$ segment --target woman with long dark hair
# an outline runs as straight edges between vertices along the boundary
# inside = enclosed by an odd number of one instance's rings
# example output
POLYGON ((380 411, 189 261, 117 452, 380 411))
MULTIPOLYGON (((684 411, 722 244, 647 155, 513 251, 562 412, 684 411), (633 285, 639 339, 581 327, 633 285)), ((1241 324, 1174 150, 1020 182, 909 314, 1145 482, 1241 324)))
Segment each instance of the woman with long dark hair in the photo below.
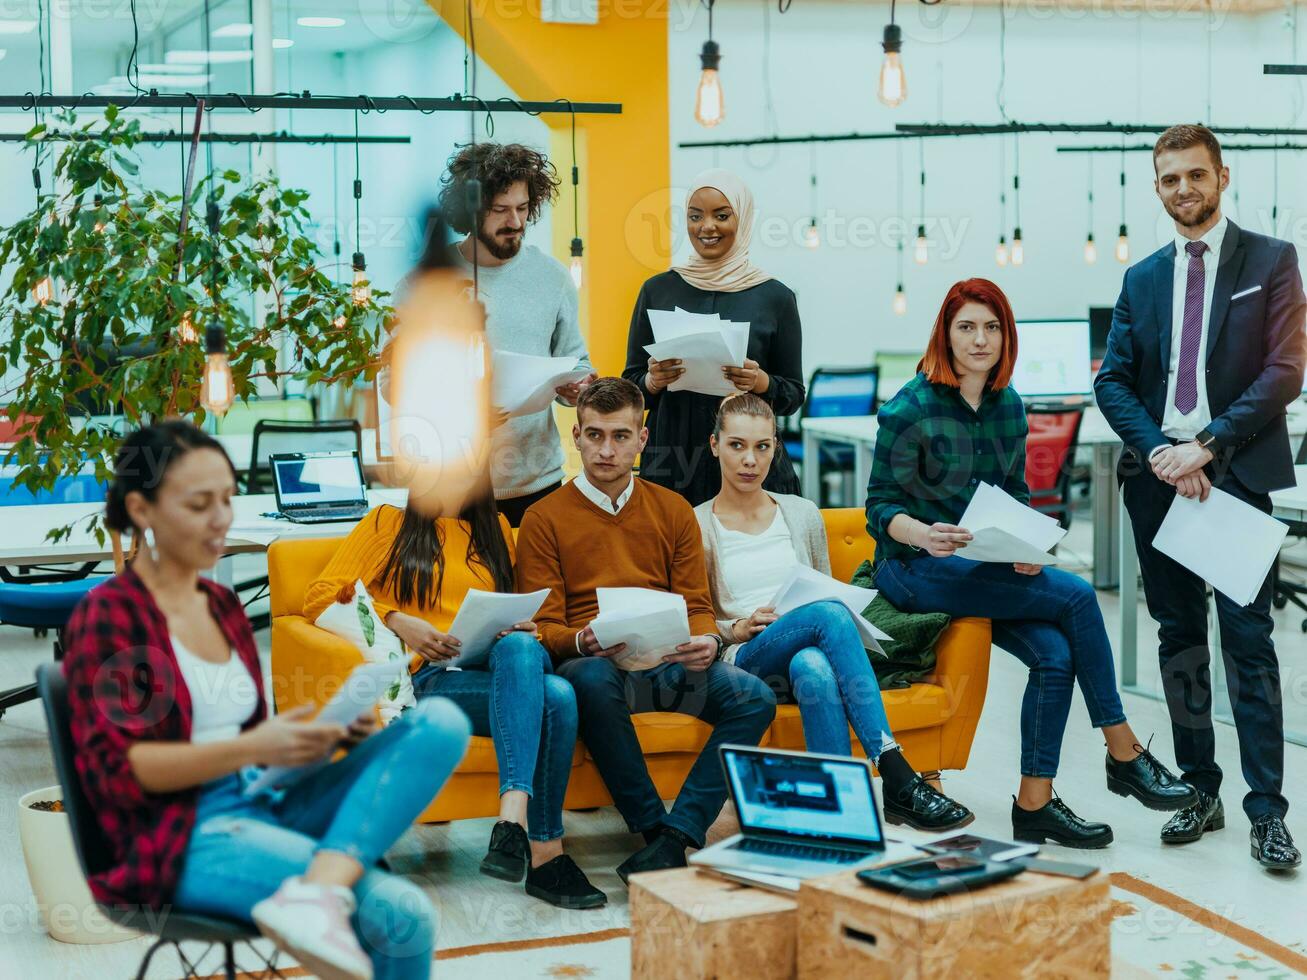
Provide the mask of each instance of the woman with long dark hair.
POLYGON ((215 915, 250 922, 315 975, 333 979, 430 977, 436 918, 424 891, 402 878, 378 869, 377 862, 435 796, 463 755, 469 738, 469 722, 448 699, 429 699, 375 735, 370 711, 346 727, 307 720, 311 706, 269 717, 259 657, 251 627, 235 594, 200 574, 221 559, 232 517, 235 471, 220 444, 187 422, 167 421, 131 433, 117 454, 104 517, 107 527, 144 542, 127 568, 87 594, 67 626, 65 664, 78 775, 110 851, 110 865, 87 880, 100 903, 215 915), (351 751, 276 793, 248 792, 253 766, 323 763, 342 745, 351 751))
POLYGON ((1031 671, 1021 709, 1020 787, 1011 807, 1013 834, 1019 840, 1081 848, 1106 847, 1114 838, 1108 824, 1081 819, 1052 791, 1074 688, 1082 690, 1092 724, 1101 730, 1107 749, 1105 764, 1107 789, 1156 810, 1178 810, 1193 803, 1197 795, 1142 746, 1128 723, 1117 690, 1112 651, 1093 586, 1074 574, 1052 567, 972 561, 965 556, 971 531, 957 525, 980 484, 987 483, 1028 504, 1030 494, 1025 477, 1027 424, 1023 402, 1010 383, 1017 354, 1017 335, 1010 303, 996 284, 982 278, 955 283, 945 298, 917 375, 878 411, 878 430, 866 506, 869 533, 876 540, 875 585, 893 605, 908 612, 944 612, 956 617, 984 617, 992 620, 994 644, 1020 659, 1031 671))
POLYGON ((306 594, 304 615, 312 621, 334 601, 348 601, 360 580, 371 595, 378 616, 412 652, 412 683, 419 702, 434 695, 452 700, 471 718, 474 734, 493 738, 500 775, 500 811, 481 870, 486 875, 516 882, 525 877, 527 894, 565 908, 596 908, 607 901, 563 850, 562 808, 577 736, 577 709, 572 686, 553 673, 550 658, 536 637, 536 624, 526 621, 499 635, 491 649, 488 662, 480 668, 450 669, 447 662, 459 654, 461 640, 447 632, 469 589, 515 592, 511 533, 488 488, 456 518, 434 519, 386 505, 375 509, 359 523, 306 594))

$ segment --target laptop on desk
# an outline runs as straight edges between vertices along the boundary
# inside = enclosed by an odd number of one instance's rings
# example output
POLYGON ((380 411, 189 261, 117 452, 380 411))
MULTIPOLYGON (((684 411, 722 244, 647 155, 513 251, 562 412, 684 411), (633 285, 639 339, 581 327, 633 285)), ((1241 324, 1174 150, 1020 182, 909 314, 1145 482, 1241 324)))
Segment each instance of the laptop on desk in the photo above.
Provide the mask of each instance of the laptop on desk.
POLYGON ((269 458, 278 512, 286 519, 296 523, 311 524, 360 520, 369 509, 361 461, 356 451, 272 454, 269 458))
POLYGON ((858 758, 728 745, 720 748, 720 755, 742 832, 692 855, 689 863, 725 872, 735 871, 802 879, 907 860, 919 856, 917 849, 906 843, 887 841, 875 796, 870 763, 858 758))

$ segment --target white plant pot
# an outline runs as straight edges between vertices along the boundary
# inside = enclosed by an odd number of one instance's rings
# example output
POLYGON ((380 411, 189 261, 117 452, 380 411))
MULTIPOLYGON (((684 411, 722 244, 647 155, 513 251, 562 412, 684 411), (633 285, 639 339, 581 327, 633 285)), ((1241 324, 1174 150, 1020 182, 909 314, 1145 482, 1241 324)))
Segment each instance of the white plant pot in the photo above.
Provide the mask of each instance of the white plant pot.
POLYGON ((32 810, 30 803, 59 801, 62 797, 61 787, 55 786, 27 793, 19 799, 19 833, 29 878, 41 921, 52 938, 65 943, 86 944, 112 943, 140 937, 140 933, 120 927, 107 919, 98 909, 90 892, 74 848, 67 813, 32 810))

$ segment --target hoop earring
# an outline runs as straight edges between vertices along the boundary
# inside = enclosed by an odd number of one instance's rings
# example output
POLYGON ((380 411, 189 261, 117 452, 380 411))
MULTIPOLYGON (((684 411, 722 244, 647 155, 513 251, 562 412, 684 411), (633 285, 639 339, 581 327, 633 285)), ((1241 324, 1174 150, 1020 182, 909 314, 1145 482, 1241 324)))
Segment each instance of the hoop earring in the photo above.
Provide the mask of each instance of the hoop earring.
POLYGON ((151 527, 147 527, 143 533, 144 543, 152 562, 157 564, 158 560, 158 553, 154 533, 151 527))

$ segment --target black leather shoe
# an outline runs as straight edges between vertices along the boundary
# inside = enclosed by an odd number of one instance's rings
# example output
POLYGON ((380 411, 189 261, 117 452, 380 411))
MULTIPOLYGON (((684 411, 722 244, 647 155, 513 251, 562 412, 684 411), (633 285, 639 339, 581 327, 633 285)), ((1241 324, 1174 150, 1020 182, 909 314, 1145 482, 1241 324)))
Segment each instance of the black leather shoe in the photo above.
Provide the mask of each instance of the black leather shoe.
POLYGON ((1108 846, 1114 840, 1112 830, 1107 824, 1086 821, 1077 816, 1060 798, 1055 797, 1037 811, 1029 811, 1022 808, 1013 799, 1012 812, 1013 834, 1015 840, 1039 844, 1050 842, 1071 848, 1086 849, 1096 849, 1108 846))
POLYGON ((538 867, 532 867, 527 870, 525 890, 527 894, 564 909, 593 909, 606 905, 607 899, 605 893, 594 887, 569 855, 563 854, 538 867))
POLYGON ((1282 817, 1269 814, 1255 820, 1250 833, 1251 854, 1262 866, 1275 871, 1287 871, 1298 867, 1301 863, 1301 854, 1296 847, 1282 817))
POLYGON ((1134 797, 1147 808, 1160 811, 1173 811, 1194 805, 1198 799, 1196 790, 1169 771, 1147 748, 1136 746, 1140 753, 1133 761, 1121 762, 1113 758, 1109 752, 1106 756, 1106 770, 1107 788, 1116 795, 1134 797))
POLYGON ((921 831, 943 831, 966 826, 974 821, 974 814, 966 807, 943 794, 919 776, 897 794, 886 793, 883 802, 885 818, 891 824, 905 824, 921 831))
POLYGON ((1168 844, 1180 844, 1189 843, 1199 840, 1204 833, 1223 829, 1225 825, 1225 816, 1220 798, 1195 789, 1198 796, 1197 802, 1175 813, 1163 827, 1160 834, 1162 842, 1168 844))
POLYGON ((617 873, 623 884, 627 884, 629 877, 633 874, 687 866, 684 845, 671 834, 663 833, 654 841, 633 854, 616 869, 617 873))
POLYGON ((487 853, 480 865, 480 872, 486 875, 511 882, 521 881, 528 869, 529 846, 527 833, 519 824, 501 820, 495 824, 487 853))

